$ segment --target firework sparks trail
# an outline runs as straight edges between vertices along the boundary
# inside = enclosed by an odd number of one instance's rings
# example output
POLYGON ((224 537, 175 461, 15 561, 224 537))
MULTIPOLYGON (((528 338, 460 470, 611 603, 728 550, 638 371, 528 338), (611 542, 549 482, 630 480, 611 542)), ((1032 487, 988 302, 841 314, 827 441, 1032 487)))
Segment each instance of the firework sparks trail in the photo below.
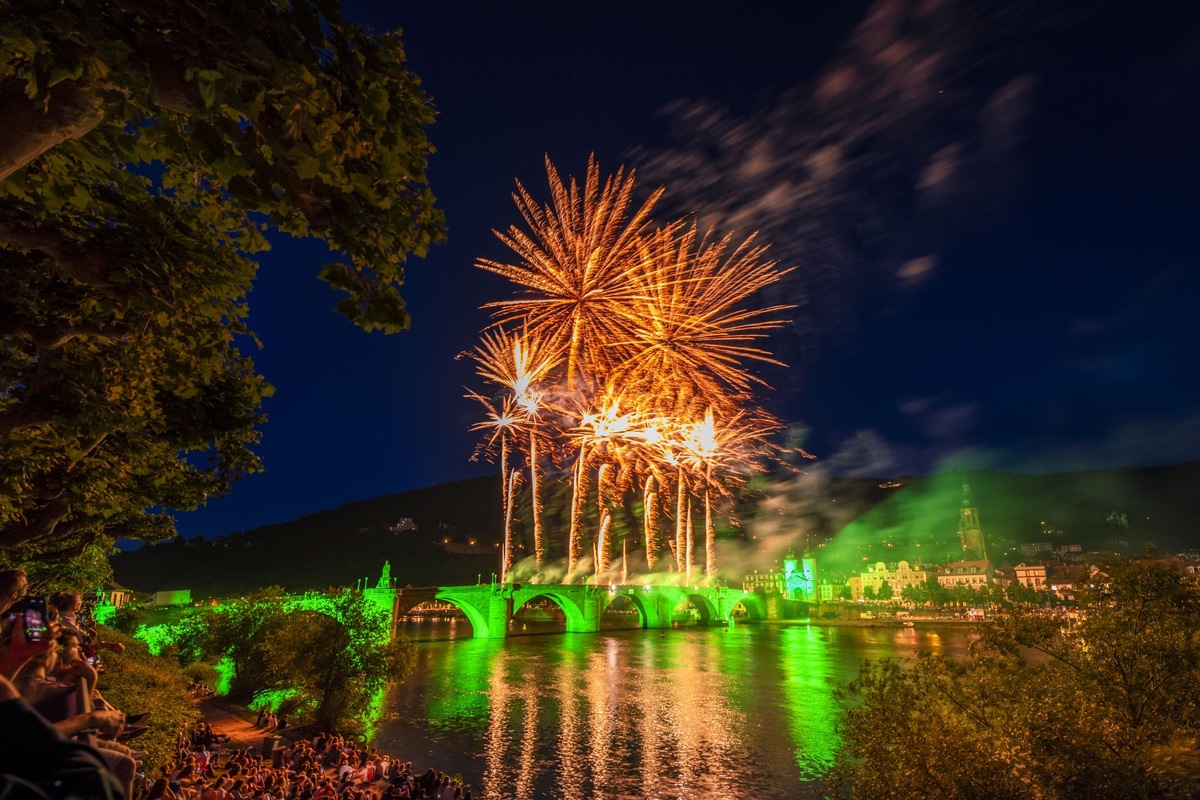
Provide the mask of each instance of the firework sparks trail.
POLYGON ((523 419, 511 398, 505 398, 498 404, 475 392, 469 392, 466 396, 479 402, 484 406, 486 413, 485 419, 471 426, 471 431, 481 430, 489 433, 476 451, 476 457, 496 451, 498 445, 501 470, 501 490, 502 514, 504 521, 504 541, 502 555, 501 575, 506 576, 512 561, 512 522, 514 510, 514 497, 508 464, 510 439, 518 433, 523 419))
POLYGON ((505 510, 503 555, 502 559, 501 582, 507 582, 512 563, 512 529, 514 508, 515 504, 510 501, 514 494, 519 474, 515 469, 509 473, 507 481, 502 481, 506 486, 506 496, 510 499, 505 510))
POLYGON ((650 571, 654 571, 656 565, 658 544, 657 539, 657 525, 656 512, 658 501, 658 494, 655 490, 656 480, 654 473, 646 476, 643 488, 643 533, 646 549, 647 564, 650 571))
MULTIPOLYGON (((786 321, 779 316, 791 306, 747 307, 746 300, 785 275, 751 236, 735 246, 732 236, 701 235, 694 222, 675 221, 652 230, 648 215, 663 191, 659 189, 635 210, 632 203, 633 175, 621 169, 605 181, 591 158, 582 187, 573 179, 564 181, 547 160, 551 202, 543 207, 519 182, 514 199, 529 231, 514 226, 496 236, 518 256, 516 264, 480 259, 476 266, 507 278, 524 291, 517 298, 489 303, 497 319, 471 354, 481 379, 506 390, 500 401, 470 394, 485 405, 488 418, 472 428, 489 431, 486 452, 500 451, 502 475, 507 475, 510 445, 525 453, 531 486, 535 560, 540 571, 547 556, 542 528, 543 453, 556 465, 572 454, 567 575, 575 575, 585 543, 583 516, 594 486, 598 523, 591 542, 597 579, 610 570, 617 537, 621 539, 624 574, 628 571, 628 543, 612 514, 641 481, 646 566, 653 571, 660 562, 659 506, 668 509, 674 487, 674 538, 665 541, 677 573, 690 584, 696 551, 691 492, 704 502, 705 574, 711 583, 717 576, 714 500, 727 497, 773 448, 767 439, 780 425, 754 404, 752 392, 767 385, 747 367, 751 362, 780 364, 760 343, 786 321), (505 332, 508 324, 518 325, 521 335, 505 332)), ((502 491, 506 520, 513 518, 515 498, 510 478, 502 491)))

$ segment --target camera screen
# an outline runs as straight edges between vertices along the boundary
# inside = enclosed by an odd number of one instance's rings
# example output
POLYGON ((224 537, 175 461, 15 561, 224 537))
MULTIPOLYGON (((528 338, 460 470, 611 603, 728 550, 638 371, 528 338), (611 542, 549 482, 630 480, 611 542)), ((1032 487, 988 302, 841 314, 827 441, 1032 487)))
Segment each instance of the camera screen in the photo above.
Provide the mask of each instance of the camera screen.
POLYGON ((25 637, 27 641, 33 642, 42 640, 47 631, 45 613, 39 609, 27 608, 24 613, 24 621, 25 637))

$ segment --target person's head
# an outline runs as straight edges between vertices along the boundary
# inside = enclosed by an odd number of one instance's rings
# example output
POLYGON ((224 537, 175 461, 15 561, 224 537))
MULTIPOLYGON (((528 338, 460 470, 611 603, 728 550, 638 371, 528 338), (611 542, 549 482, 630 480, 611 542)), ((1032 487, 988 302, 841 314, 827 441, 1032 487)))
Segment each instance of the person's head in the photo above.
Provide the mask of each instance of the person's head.
POLYGON ((24 596, 28 590, 28 580, 25 571, 17 568, 0 571, 0 613, 4 612, 24 596))
POLYGON ((48 598, 48 603, 55 608, 61 613, 72 613, 78 610, 82 604, 82 596, 74 592, 62 591, 51 594, 48 598))
POLYGON ((78 638, 74 633, 68 632, 64 632, 60 634, 58 641, 61 647, 61 658, 64 663, 72 663, 79 660, 81 656, 80 644, 78 638))

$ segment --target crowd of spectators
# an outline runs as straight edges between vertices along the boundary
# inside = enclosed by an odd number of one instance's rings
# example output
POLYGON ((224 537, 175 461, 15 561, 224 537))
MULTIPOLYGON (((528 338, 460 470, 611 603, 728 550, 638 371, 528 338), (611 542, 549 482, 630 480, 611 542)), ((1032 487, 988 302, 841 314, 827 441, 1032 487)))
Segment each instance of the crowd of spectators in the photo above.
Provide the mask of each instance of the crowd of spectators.
POLYGON ((0 796, 5 800, 315 800, 472 800, 472 791, 457 779, 432 769, 414 775, 411 762, 402 762, 335 733, 288 741, 276 735, 288 727, 287 718, 263 711, 256 726, 264 733, 264 748, 234 748, 205 722, 177 737, 174 761, 149 778, 140 767, 144 754, 133 741, 146 729, 135 725, 150 713, 128 714, 111 707, 96 690, 100 650, 122 650, 123 645, 101 641, 94 627, 80 621, 81 596, 60 592, 46 599, 46 619, 37 636, 26 637, 26 615, 39 613, 20 603, 28 589, 28 578, 22 570, 1 570, 0 575, 0 796))
MULTIPOLYGON (((268 736, 264 740, 278 747, 229 749, 223 737, 214 733, 211 726, 200 722, 188 737, 179 737, 175 762, 163 768, 155 780, 143 787, 145 800, 398 800, 404 798, 432 800, 472 800, 472 791, 459 780, 432 769, 414 775, 411 762, 400 761, 337 734, 324 734, 288 741, 268 736)), ((264 734, 270 734, 269 721, 264 714, 259 725, 264 734)))

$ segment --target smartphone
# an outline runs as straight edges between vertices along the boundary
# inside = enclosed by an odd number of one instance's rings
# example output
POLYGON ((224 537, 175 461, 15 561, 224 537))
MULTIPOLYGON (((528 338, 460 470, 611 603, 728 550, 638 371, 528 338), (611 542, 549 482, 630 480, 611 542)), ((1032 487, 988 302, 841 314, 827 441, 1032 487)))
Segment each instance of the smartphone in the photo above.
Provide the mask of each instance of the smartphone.
POLYGON ((41 642, 48 635, 47 610, 45 597, 30 597, 24 599, 14 606, 15 611, 24 613, 24 634, 27 642, 41 642))

